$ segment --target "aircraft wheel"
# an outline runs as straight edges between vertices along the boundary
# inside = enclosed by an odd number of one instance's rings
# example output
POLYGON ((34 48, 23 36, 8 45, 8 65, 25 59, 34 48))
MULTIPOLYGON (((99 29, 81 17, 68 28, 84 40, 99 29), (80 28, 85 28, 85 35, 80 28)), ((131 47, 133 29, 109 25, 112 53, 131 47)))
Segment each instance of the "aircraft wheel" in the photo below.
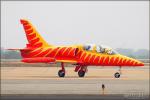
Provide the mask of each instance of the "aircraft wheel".
POLYGON ((119 78, 120 77, 120 73, 118 72, 117 72, 114 74, 115 78, 119 78))
POLYGON ((78 71, 78 76, 80 77, 84 77, 85 73, 85 71, 81 70, 78 71))
POLYGON ((59 70, 58 73, 59 77, 64 77, 65 75, 65 71, 61 70, 59 70))

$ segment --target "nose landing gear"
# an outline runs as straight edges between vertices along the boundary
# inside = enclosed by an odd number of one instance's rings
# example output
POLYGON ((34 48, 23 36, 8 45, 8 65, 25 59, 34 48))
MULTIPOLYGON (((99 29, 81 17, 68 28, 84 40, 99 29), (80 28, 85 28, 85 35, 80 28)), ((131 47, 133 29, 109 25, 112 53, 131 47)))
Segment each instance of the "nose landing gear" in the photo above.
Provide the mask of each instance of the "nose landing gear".
POLYGON ((114 75, 115 78, 120 78, 121 74, 121 65, 119 68, 119 72, 116 72, 114 75))
POLYGON ((120 74, 121 73, 117 72, 114 74, 115 78, 120 78, 120 74))

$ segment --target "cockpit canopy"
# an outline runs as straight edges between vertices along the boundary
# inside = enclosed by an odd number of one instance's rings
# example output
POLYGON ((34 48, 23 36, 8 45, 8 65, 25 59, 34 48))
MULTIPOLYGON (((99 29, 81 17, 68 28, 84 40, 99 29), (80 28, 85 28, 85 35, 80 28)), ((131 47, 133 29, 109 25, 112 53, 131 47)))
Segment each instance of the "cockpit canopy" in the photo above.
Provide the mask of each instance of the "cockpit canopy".
POLYGON ((103 53, 111 55, 118 54, 116 51, 111 48, 107 46, 101 45, 87 44, 85 45, 83 45, 83 49, 87 51, 95 51, 99 53, 103 53))

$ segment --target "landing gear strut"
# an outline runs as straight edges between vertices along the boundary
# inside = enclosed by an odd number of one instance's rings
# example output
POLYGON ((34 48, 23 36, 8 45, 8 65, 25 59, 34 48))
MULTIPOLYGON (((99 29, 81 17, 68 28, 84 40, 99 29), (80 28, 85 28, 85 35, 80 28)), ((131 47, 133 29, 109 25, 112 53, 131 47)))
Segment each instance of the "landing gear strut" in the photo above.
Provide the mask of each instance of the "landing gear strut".
POLYGON ((114 75, 115 78, 120 78, 121 74, 121 65, 119 68, 119 72, 116 72, 114 75))
POLYGON ((65 77, 65 72, 64 63, 62 61, 61 64, 62 69, 58 71, 58 76, 61 77, 65 77))

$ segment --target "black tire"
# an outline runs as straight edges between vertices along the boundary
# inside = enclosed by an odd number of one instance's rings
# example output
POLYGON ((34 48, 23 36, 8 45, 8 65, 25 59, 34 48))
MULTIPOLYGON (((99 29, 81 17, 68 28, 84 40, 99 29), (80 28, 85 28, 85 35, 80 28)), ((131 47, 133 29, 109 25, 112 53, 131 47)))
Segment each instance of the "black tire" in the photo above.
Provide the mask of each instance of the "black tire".
POLYGON ((78 71, 78 76, 80 77, 84 77, 85 75, 85 71, 81 70, 78 71))
POLYGON ((58 71, 58 76, 61 77, 65 77, 65 71, 61 70, 58 71))
POLYGON ((117 72, 114 74, 115 78, 120 78, 120 74, 121 73, 117 72))

